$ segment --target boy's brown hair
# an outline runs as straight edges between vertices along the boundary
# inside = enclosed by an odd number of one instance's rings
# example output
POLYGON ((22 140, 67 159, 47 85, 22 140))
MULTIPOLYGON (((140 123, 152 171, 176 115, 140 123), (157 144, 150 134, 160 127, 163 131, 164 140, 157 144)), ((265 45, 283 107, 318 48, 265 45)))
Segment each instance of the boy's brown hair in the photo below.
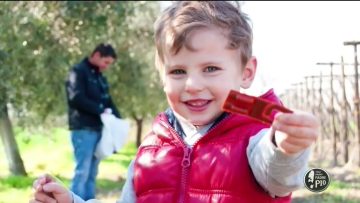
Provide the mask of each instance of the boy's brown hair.
POLYGON ((232 3, 224 1, 181 1, 174 3, 165 10, 155 23, 155 33, 156 55, 155 59, 157 68, 162 70, 164 63, 164 57, 165 53, 176 55, 183 46, 190 50, 193 50, 188 43, 188 37, 192 30, 208 27, 206 28, 214 27, 222 29, 227 36, 229 43, 228 47, 231 49, 236 49, 240 48, 241 54, 241 60, 244 65, 252 55, 252 30, 249 24, 249 19, 247 15, 241 12, 240 8, 235 7, 232 3))

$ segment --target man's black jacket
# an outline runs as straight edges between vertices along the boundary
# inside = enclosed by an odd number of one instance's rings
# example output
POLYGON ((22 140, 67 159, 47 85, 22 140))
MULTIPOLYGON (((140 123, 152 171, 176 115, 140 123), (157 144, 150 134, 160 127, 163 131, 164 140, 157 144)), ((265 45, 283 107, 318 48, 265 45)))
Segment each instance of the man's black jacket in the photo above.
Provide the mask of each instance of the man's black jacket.
POLYGON ((86 58, 72 68, 65 84, 66 86, 66 91, 68 107, 68 114, 69 130, 76 130, 86 129, 91 130, 101 130, 102 126, 102 123, 100 119, 100 114, 103 113, 105 108, 111 108, 113 113, 116 117, 121 118, 120 114, 113 102, 109 92, 109 86, 106 79, 96 66, 92 65, 87 58, 86 58))

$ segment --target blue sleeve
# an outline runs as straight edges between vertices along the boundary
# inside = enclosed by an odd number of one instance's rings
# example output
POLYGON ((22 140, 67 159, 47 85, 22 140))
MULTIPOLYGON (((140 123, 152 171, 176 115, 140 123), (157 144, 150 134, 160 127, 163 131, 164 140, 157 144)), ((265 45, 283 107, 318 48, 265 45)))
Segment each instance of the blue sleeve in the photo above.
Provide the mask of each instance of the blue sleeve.
POLYGON ((133 183, 134 169, 134 160, 132 160, 130 164, 129 164, 126 181, 122 189, 121 195, 117 203, 135 203, 136 201, 136 195, 134 189, 133 183))

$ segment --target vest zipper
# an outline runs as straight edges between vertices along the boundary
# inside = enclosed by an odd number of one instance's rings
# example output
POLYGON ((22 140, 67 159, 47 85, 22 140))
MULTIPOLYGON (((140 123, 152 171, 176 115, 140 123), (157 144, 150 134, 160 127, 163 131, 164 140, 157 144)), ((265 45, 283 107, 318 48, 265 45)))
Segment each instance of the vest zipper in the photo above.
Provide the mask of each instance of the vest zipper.
POLYGON ((180 194, 179 203, 184 203, 185 199, 185 194, 187 183, 189 167, 191 162, 191 156, 192 148, 188 147, 185 144, 184 150, 184 154, 182 162, 182 167, 181 184, 181 189, 180 194))
POLYGON ((222 123, 232 116, 230 115, 229 115, 223 119, 214 126, 203 136, 194 143, 191 147, 187 146, 183 139, 181 137, 176 131, 176 130, 165 122, 161 121, 161 123, 174 133, 178 138, 181 142, 183 146, 184 153, 181 165, 182 165, 181 185, 180 197, 178 202, 180 203, 184 203, 185 201, 185 193, 188 180, 188 175, 189 167, 191 164, 191 158, 192 148, 201 140, 222 123))
POLYGON ((181 137, 172 126, 163 121, 160 121, 166 128, 173 132, 174 135, 177 136, 179 141, 181 142, 184 152, 183 158, 181 164, 182 168, 181 175, 181 184, 179 200, 178 202, 180 203, 184 203, 185 201, 185 194, 187 182, 187 179, 189 167, 191 163, 191 156, 192 148, 187 146, 183 139, 181 137))

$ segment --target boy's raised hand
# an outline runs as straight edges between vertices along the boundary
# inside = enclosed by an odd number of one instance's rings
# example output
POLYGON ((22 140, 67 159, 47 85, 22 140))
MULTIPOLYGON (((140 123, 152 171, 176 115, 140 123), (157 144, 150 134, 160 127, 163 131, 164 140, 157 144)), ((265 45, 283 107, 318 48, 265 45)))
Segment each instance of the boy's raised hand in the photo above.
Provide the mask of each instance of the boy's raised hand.
POLYGON ((293 113, 277 113, 275 117, 273 122, 272 127, 275 133, 275 142, 278 148, 284 153, 290 155, 295 154, 304 150, 315 142, 320 133, 320 123, 318 119, 313 115, 309 113, 303 112, 295 112, 293 113))
POLYGON ((33 186, 34 190, 35 190, 33 199, 30 200, 29 203, 72 203, 73 201, 72 196, 69 190, 66 189, 61 183, 61 182, 54 177, 48 174, 44 174, 38 178, 33 182, 33 186))

